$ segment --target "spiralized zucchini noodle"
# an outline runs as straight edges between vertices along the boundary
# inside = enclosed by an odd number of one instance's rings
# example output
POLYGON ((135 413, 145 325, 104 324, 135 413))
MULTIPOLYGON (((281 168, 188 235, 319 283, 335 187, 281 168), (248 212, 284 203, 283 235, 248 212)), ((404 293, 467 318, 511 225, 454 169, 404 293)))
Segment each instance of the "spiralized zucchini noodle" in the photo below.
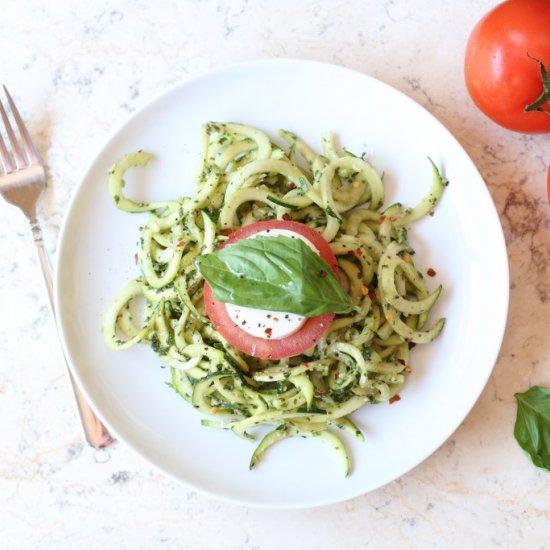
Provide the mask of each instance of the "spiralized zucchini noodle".
POLYGON ((250 467, 258 463, 267 447, 289 436, 314 436, 335 447, 343 458, 346 476, 350 471, 350 459, 344 442, 336 427, 363 441, 363 434, 349 416, 363 405, 396 399, 411 369, 409 365, 411 345, 431 343, 442 331, 444 318, 429 326, 429 314, 441 292, 441 286, 431 293, 413 262, 413 250, 407 241, 407 226, 433 211, 447 183, 433 163, 433 182, 425 198, 412 209, 396 203, 384 209, 384 180, 366 160, 338 147, 333 133, 322 134, 322 153, 318 153, 295 134, 282 130, 278 133, 286 148, 276 145, 265 133, 251 126, 235 123, 207 122, 201 129, 202 152, 195 196, 154 203, 137 203, 123 194, 125 170, 145 165, 153 155, 140 151, 126 155, 109 172, 109 190, 118 208, 126 212, 150 212, 149 220, 140 230, 137 259, 141 275, 127 283, 108 307, 103 322, 104 341, 114 350, 124 350, 138 343, 149 345, 171 369, 171 387, 203 415, 202 425, 230 430, 242 437, 255 440, 258 426, 272 426, 253 451, 250 467), (225 342, 206 316, 203 301, 203 278, 193 262, 198 255, 214 252, 232 230, 260 220, 293 219, 316 229, 328 241, 338 261, 342 283, 356 307, 350 314, 337 315, 323 338, 308 352, 277 361, 261 360, 248 356, 225 342), (136 305, 144 310, 136 316, 136 305))

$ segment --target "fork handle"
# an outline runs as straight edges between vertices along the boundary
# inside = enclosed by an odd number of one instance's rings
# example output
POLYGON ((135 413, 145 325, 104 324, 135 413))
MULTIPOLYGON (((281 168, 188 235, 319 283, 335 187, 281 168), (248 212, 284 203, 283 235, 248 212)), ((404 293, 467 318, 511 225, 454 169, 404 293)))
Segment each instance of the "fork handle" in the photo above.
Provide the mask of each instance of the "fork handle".
MULTIPOLYGON (((76 384, 66 358, 63 354, 64 361, 68 371, 77 406, 85 438, 91 447, 96 448, 102 448, 106 447, 112 443, 113 439, 106 428, 95 414, 76 384)), ((53 293, 53 284, 50 265, 43 241, 42 230, 38 221, 35 219, 30 221, 30 229, 36 246, 39 262, 44 277, 52 313, 57 329, 57 322, 55 313, 53 293)))

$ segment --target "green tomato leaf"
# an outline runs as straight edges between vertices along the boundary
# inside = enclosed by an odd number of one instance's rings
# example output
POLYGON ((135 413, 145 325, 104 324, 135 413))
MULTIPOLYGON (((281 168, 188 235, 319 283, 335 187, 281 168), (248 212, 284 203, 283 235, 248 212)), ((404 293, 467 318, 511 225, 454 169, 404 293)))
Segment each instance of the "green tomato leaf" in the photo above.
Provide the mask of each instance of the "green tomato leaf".
POLYGON ((542 83, 542 91, 540 96, 532 103, 524 107, 524 111, 528 112, 531 111, 537 111, 546 113, 550 115, 550 111, 548 108, 544 108, 544 105, 550 103, 550 74, 542 62, 538 59, 528 54, 529 59, 530 58, 539 64, 542 83))
POLYGON ((550 388, 534 386, 523 393, 516 393, 515 397, 517 401, 517 413, 514 431, 514 435, 519 444, 530 456, 534 464, 539 467, 550 471, 550 388))
POLYGON ((344 290, 326 261, 321 258, 301 239, 281 235, 273 237, 263 236, 239 240, 213 253, 196 258, 196 265, 205 279, 211 286, 215 298, 221 302, 267 310, 287 312, 312 317, 327 313, 345 313, 350 311, 353 306, 350 298, 344 290))

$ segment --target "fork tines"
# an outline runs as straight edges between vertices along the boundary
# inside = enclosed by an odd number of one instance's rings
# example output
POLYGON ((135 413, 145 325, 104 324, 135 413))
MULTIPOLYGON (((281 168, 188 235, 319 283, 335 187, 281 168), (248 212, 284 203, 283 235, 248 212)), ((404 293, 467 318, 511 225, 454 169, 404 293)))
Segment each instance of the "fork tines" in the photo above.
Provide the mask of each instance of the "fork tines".
POLYGON ((39 156, 22 119, 6 87, 3 86, 4 91, 14 120, 17 126, 21 140, 21 143, 17 138, 4 106, 0 99, 0 115, 2 119, 11 148, 11 155, 1 134, 0 135, 0 158, 5 174, 39 162, 39 156))

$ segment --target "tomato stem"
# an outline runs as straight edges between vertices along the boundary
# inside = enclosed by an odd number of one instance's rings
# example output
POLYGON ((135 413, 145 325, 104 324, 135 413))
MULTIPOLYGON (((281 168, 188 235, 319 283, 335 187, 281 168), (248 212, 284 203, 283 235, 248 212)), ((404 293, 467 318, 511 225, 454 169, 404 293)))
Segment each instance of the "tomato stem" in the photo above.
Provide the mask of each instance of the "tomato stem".
POLYGON ((543 86, 543 90, 541 94, 534 102, 530 104, 525 106, 524 109, 526 112, 533 111, 543 112, 550 115, 550 108, 545 108, 542 106, 546 103, 550 104, 550 75, 542 62, 538 59, 534 57, 527 53, 527 56, 535 61, 539 64, 541 75, 542 82, 543 86))

